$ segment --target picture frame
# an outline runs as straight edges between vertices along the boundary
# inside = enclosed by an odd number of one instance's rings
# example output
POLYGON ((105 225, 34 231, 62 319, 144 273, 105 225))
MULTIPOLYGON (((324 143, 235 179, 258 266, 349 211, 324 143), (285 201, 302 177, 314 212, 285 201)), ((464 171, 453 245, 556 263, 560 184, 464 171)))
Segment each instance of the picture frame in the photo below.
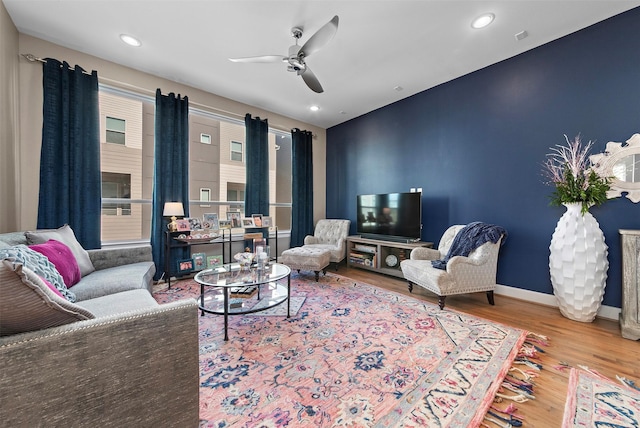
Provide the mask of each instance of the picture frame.
POLYGON ((206 213, 204 214, 203 215, 203 219, 202 226, 204 229, 213 230, 217 230, 221 227, 219 227, 219 222, 218 213, 206 213))
POLYGON ((246 228, 251 228, 255 227, 254 220, 252 217, 245 217, 243 218, 242 219, 242 223, 241 227, 246 228))
POLYGON ((240 211, 228 211, 227 214, 227 218, 231 223, 231 228, 238 228, 242 227, 242 216, 240 211))
POLYGON ((221 266, 224 264, 222 255, 214 255, 212 256, 208 256, 206 260, 207 262, 207 268, 213 268, 221 266))
POLYGON ((219 220, 219 229, 231 229, 231 221, 229 220, 219 220))
POLYGON ((263 227, 263 215, 261 214, 252 214, 253 224, 254 222, 254 227, 258 227, 259 228, 263 227))
POLYGON ((179 232, 187 232, 191 230, 191 225, 187 218, 183 219, 176 220, 177 228, 176 230, 179 232))
POLYGON ((268 216, 264 216, 262 220, 262 226, 265 227, 272 227, 273 225, 273 221, 272 217, 268 216))
POLYGON ((207 265, 206 254, 204 253, 194 253, 193 255, 192 253, 193 266, 193 270, 195 271, 199 271, 205 269, 207 265))
POLYGON ((177 262, 178 274, 186 274, 192 272, 194 268, 194 264, 193 259, 183 259, 185 260, 180 260, 177 262))
POLYGON ((202 224, 200 219, 196 217, 189 217, 184 219, 189 222, 190 226, 190 230, 198 230, 202 229, 202 224))

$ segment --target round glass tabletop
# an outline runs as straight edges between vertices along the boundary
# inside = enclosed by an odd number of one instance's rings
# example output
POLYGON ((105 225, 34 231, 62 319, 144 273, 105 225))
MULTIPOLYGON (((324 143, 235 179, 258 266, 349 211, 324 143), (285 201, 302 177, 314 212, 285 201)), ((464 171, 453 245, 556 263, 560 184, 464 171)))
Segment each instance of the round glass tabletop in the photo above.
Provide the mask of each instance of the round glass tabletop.
POLYGON ((237 263, 232 263, 201 271, 195 275, 195 281, 204 286, 223 287, 233 287, 257 285, 279 280, 287 277, 291 272, 290 268, 285 265, 277 263, 270 263, 263 268, 253 265, 248 268, 243 268, 237 263))

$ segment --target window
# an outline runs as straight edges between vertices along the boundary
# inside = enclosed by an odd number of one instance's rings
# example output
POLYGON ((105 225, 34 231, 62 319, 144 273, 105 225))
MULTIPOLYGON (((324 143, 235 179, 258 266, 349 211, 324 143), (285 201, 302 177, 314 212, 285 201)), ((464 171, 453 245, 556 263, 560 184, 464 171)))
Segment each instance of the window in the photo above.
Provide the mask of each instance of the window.
MULTIPOLYGON (((207 202, 211 201, 211 189, 207 188, 201 188, 199 189, 200 195, 200 201, 203 202, 207 202)), ((199 206, 204 207, 210 207, 210 205, 208 204, 202 204, 199 206)))
MULTIPOLYGON (((106 245, 124 242, 149 241, 151 227, 151 203, 153 191, 154 127, 154 98, 100 84, 99 92, 101 124, 101 161, 103 204, 101 223, 101 239, 106 245)), ((201 218, 206 213, 218 213, 220 219, 225 219, 228 210, 244 212, 245 184, 244 140, 245 134, 244 121, 226 117, 191 107, 189 114, 189 182, 190 216, 201 218)), ((269 182, 270 216, 281 231, 290 229, 291 213, 291 136, 289 132, 270 129, 269 134, 269 182)))
POLYGON ((106 119, 106 142, 111 143, 125 145, 126 120, 107 116, 106 119))
MULTIPOLYGON (((227 182, 227 201, 231 202, 235 201, 244 202, 245 194, 245 183, 237 183, 227 182)), ((235 204, 229 204, 229 209, 232 211, 243 211, 244 209, 243 205, 235 204)))
POLYGON ((151 133, 144 133, 143 122, 153 118, 154 106, 152 101, 99 85, 99 106, 101 121, 100 167, 102 179, 101 243, 132 242, 148 240, 150 235, 151 215, 151 205, 139 202, 143 200, 151 200, 152 191, 151 180, 145 178, 152 176, 153 159, 153 125, 149 126, 151 133))
POLYGON ((211 135, 210 135, 202 133, 200 135, 200 142, 204 144, 211 144, 211 135))
MULTIPOLYGON (((131 174, 125 174, 102 172, 102 198, 117 199, 131 199, 131 174)), ((131 216, 131 203, 103 203, 102 208, 102 214, 104 215, 131 216)))
POLYGON ((229 158, 233 161, 238 161, 242 162, 243 160, 243 143, 235 141, 231 141, 230 148, 231 146, 231 158, 229 158))
POLYGON ((211 189, 205 188, 200 188, 200 201, 207 202, 208 202, 212 199, 210 199, 211 189))

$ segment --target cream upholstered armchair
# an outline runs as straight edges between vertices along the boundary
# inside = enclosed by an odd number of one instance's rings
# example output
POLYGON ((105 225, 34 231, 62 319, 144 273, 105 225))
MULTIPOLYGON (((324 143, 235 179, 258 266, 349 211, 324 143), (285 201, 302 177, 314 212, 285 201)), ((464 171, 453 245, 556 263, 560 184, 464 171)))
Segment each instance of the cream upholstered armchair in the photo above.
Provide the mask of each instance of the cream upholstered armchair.
POLYGON ((494 305, 494 291, 496 284, 497 265, 499 249, 508 234, 502 227, 475 222, 468 225, 455 225, 448 228, 444 233, 439 243, 438 249, 418 248, 411 251, 410 259, 401 261, 401 269, 405 278, 408 282, 408 289, 412 293, 414 284, 424 288, 439 296, 438 302, 441 309, 445 308, 445 296, 486 291, 489 304, 494 305))
POLYGON ((330 262, 334 263, 336 271, 339 264, 346 256, 346 239, 349 233, 350 224, 350 220, 340 219, 322 219, 317 222, 313 235, 307 235, 304 240, 304 247, 318 248, 330 251, 330 262))

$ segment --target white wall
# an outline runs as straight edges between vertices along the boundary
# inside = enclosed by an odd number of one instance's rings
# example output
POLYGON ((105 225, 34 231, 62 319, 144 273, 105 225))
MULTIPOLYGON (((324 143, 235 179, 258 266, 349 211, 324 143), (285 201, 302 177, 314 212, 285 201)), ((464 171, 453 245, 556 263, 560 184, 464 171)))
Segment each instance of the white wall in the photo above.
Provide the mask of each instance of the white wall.
POLYGON ((3 4, 0 1, 0 233, 18 229, 18 215, 19 195, 16 184, 18 145, 19 147, 18 98, 18 32, 14 25, 3 4))
MULTIPOLYGON (((206 105, 213 113, 230 112, 243 119, 246 113, 268 119, 271 127, 287 131, 295 127, 313 132, 316 136, 313 141, 314 183, 314 217, 316 221, 324 217, 326 210, 326 133, 323 129, 237 102, 178 83, 145 73, 26 35, 19 34, 19 53, 29 53, 41 58, 49 57, 83 67, 86 71, 97 70, 100 82, 114 86, 138 91, 148 95, 154 96, 156 88, 161 88, 163 95, 171 92, 188 96, 190 105, 203 109, 206 105)), ((36 228, 37 211, 39 180, 37 168, 34 168, 34 160, 39 159, 41 140, 42 114, 42 66, 38 63, 31 63, 24 59, 19 59, 19 102, 20 106, 19 127, 20 139, 19 152, 20 158, 18 177, 14 182, 19 194, 23 196, 20 203, 21 214, 17 230, 36 228)), ((2 35, 4 44, 5 33, 3 28, 2 35)))

